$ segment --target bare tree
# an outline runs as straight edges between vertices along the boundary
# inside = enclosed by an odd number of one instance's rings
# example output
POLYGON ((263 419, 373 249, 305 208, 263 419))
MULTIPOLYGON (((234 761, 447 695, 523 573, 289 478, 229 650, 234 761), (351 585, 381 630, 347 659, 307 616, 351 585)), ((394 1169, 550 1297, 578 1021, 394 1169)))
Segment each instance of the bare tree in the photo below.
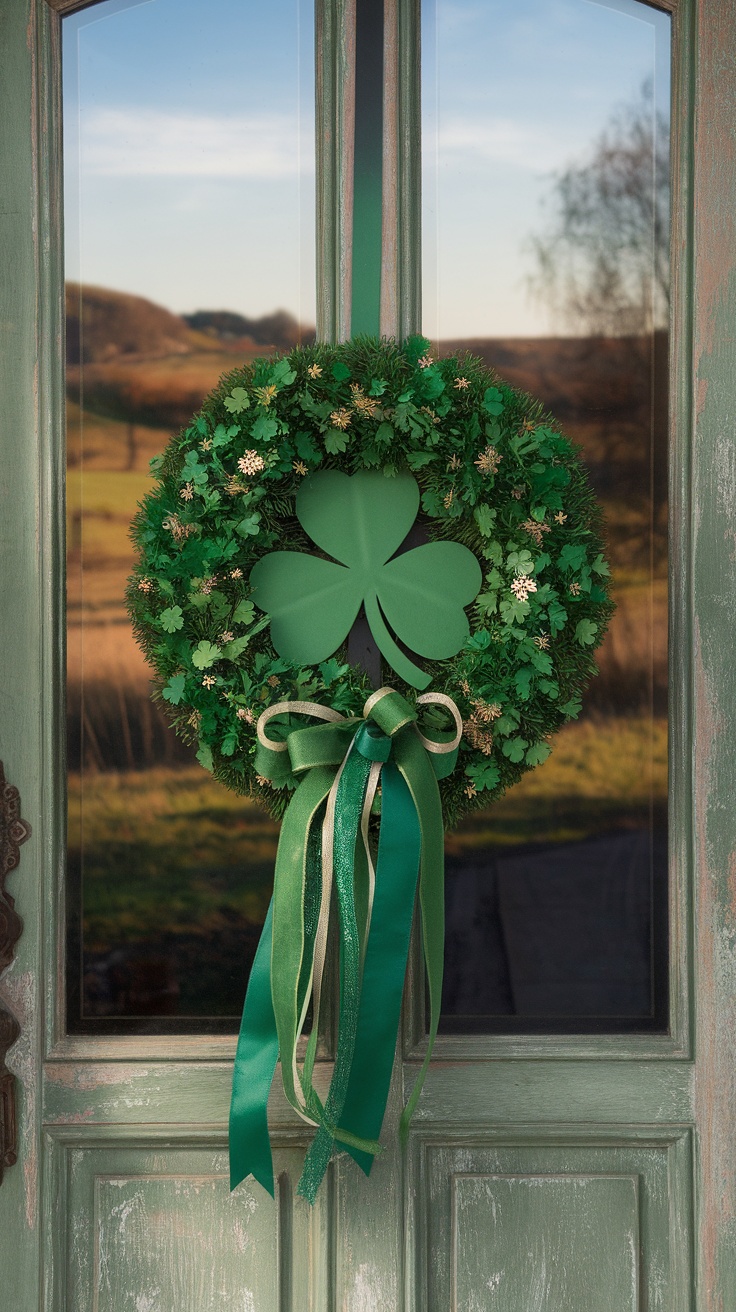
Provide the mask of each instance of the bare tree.
POLYGON ((596 140, 588 157, 553 175, 552 199, 554 213, 548 232, 534 236, 531 241, 537 268, 529 283, 534 294, 548 303, 569 329, 591 335, 612 336, 639 336, 667 326, 669 275, 669 125, 665 116, 655 108, 651 80, 646 81, 636 102, 621 108, 596 140))

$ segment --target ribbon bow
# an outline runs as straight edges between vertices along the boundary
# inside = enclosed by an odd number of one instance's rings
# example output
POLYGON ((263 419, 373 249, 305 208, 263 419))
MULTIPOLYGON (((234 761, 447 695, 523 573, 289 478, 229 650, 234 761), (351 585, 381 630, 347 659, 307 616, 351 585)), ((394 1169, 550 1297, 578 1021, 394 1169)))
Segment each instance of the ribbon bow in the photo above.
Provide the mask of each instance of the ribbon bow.
POLYGON ((417 705, 443 705, 455 720, 455 733, 419 732, 416 710, 396 690, 381 688, 366 701, 362 719, 344 717, 331 708, 308 702, 281 702, 264 711, 257 724, 256 769, 277 786, 298 785, 283 819, 276 860, 273 896, 249 979, 235 1061, 230 1119, 231 1189, 251 1173, 274 1195, 273 1168, 267 1121, 267 1099, 279 1053, 285 1094, 295 1111, 318 1130, 308 1150, 298 1192, 313 1203, 337 1139, 367 1174, 377 1153, 394 1057, 417 883, 430 1002, 429 1042, 424 1062, 401 1119, 402 1140, 420 1095, 438 1025, 442 984, 444 929, 444 829, 438 781, 454 770, 462 729, 461 715, 450 697, 434 692, 417 697, 417 705), (313 1076, 333 886, 336 893, 340 938, 340 998, 338 1040, 330 1088, 323 1105, 314 1087, 313 1076), (377 862, 375 867, 368 832, 379 783, 382 787, 377 862), (301 1071, 296 1047, 312 1002, 312 1026, 301 1071), (321 725, 304 725, 303 716, 321 720, 321 725), (271 720, 278 739, 265 733, 271 720))

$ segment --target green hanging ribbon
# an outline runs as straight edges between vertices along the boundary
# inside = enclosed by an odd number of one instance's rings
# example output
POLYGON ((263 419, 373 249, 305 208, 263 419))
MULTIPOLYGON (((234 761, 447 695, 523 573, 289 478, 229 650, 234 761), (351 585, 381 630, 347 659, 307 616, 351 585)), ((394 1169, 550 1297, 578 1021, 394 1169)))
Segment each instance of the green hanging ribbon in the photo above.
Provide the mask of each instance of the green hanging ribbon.
POLYGON ((445 705, 455 718, 456 734, 423 736, 416 727, 417 711, 396 691, 382 688, 366 702, 363 720, 347 720, 328 707, 299 702, 278 703, 259 719, 257 770, 275 782, 300 782, 284 817, 277 856, 273 900, 248 987, 234 1074, 231 1125, 231 1187, 250 1173, 274 1189, 265 1110, 278 1047, 285 1095, 298 1114, 318 1128, 306 1159, 298 1191, 313 1201, 337 1139, 367 1172, 377 1151, 393 1061, 418 871, 430 1005, 430 1041, 427 1056, 402 1119, 403 1135, 419 1096, 439 1018, 444 938, 443 848, 444 830, 437 780, 454 769, 462 725, 455 703, 443 694, 426 694, 416 702, 445 705), (333 878, 340 917, 341 971, 339 1038, 331 1084, 324 1106, 312 1084, 328 918, 333 878), (369 890, 373 869, 367 823, 380 777, 384 793, 375 886, 359 916, 355 899, 367 871, 369 890), (312 1029, 302 1070, 297 1067, 297 1045, 311 995, 313 1003, 312 1029), (266 736, 265 728, 274 719, 284 740, 266 736), (265 975, 271 931, 270 989, 265 975), (328 721, 317 726, 305 724, 305 716, 328 721))
MULTIPOLYGON (((367 1139, 377 1139, 380 1133, 390 1082, 399 1023, 421 852, 421 831, 412 796, 400 772, 391 761, 382 770, 381 826, 370 936, 364 966, 355 1050, 343 1114, 344 1121, 359 1135, 367 1139)), ((355 1148, 347 1149, 365 1173, 370 1173, 374 1157, 355 1148)))

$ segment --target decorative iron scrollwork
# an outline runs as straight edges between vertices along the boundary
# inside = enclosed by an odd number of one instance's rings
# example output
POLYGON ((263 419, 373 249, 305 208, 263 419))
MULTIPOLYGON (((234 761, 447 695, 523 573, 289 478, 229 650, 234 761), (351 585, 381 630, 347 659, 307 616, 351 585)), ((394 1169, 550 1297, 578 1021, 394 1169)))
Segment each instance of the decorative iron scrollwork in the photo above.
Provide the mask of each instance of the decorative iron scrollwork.
MULTIPOLYGON (((6 888, 6 878, 19 865, 20 847, 31 835, 30 825, 21 818, 19 793, 17 788, 7 784, 2 762, 0 762, 0 974, 9 966, 13 958, 15 946, 22 931, 22 922, 14 907, 14 900, 6 888)), ((0 1007, 0 1184, 4 1168, 13 1165, 16 1160, 15 1081, 6 1064, 6 1054, 21 1032, 18 1023, 10 1013, 0 1007)))

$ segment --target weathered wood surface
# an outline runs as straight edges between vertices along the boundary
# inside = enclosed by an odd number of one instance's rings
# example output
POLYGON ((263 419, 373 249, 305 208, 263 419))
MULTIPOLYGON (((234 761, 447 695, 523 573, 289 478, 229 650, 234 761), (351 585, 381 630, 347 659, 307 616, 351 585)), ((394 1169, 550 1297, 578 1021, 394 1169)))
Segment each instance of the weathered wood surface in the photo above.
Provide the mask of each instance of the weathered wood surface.
POLYGON ((3 1302, 20 1310, 39 1306, 39 1114, 40 1074, 39 981, 41 886, 44 863, 42 732, 42 658, 39 625, 42 609, 39 549, 43 536, 39 499, 39 394, 38 307, 42 225, 38 204, 39 141, 43 123, 42 93, 37 80, 37 25, 31 0, 12 0, 0 7, 0 155, 2 183, 0 201, 0 503, 0 741, 7 774, 19 791, 36 839, 25 851, 21 869, 10 875, 7 883, 25 927, 13 962, 0 983, 0 1004, 16 1018, 22 1034, 8 1054, 8 1064, 17 1079, 18 1165, 6 1172, 0 1193, 0 1265, 3 1302))
MULTIPOLYGON (((0 7, 0 342, 0 615, 0 744, 36 838, 9 883, 26 928, 0 994, 23 1028, 9 1059, 21 1085, 19 1160, 0 1188, 0 1266, 4 1304, 16 1312, 77 1312, 95 1292, 104 1312, 169 1312, 169 1307, 226 1308, 235 1295, 261 1312, 436 1308, 470 1307, 514 1309, 528 1280, 539 1278, 541 1244, 571 1251, 560 1221, 562 1201, 592 1186, 592 1213, 614 1238, 595 1264, 610 1268, 621 1306, 672 1312, 728 1312, 736 1307, 736 881, 733 618, 736 577, 736 377, 733 343, 736 314, 736 25, 730 0, 683 0, 677 7, 673 486, 674 637, 673 685, 673 1035, 663 1038, 442 1040, 404 1160, 392 1143, 367 1183, 341 1158, 312 1216, 290 1197, 305 1134, 273 1094, 282 1175, 278 1204, 243 1193, 227 1197, 224 1154, 232 1039, 65 1039, 60 974, 63 812, 59 770, 60 536, 63 523, 60 250, 56 100, 56 20, 43 0, 2 0, 0 7), (491 1256, 495 1242, 512 1274, 505 1303, 491 1256), (42 1228, 39 1159, 42 1121, 45 1125, 42 1228), (639 1221, 640 1249, 631 1257, 632 1207, 639 1221), (248 1270, 250 1245, 257 1237, 261 1263, 248 1270), (48 1025, 43 1079, 41 1020, 48 1025), (693 731, 697 789, 693 829, 693 731), (639 1262, 637 1305, 631 1274, 639 1262)), ((387 264, 386 306, 403 332, 416 316, 418 191, 409 148, 416 132, 416 0, 387 5, 387 66, 398 66, 401 85, 387 110, 395 219, 386 225, 397 254, 387 264)), ((348 303, 349 149, 343 134, 350 107, 336 108, 350 64, 349 2, 317 9, 329 60, 321 126, 323 334, 342 336, 348 303)), ((581 1269, 540 1286, 539 1312, 559 1312, 560 1290, 578 1312, 581 1269)), ((404 1051, 418 1053, 419 989, 415 989, 404 1051)), ((390 1104, 394 1117, 403 1091, 397 1072, 390 1104)), ((407 1086, 417 1069, 413 1060, 403 1067, 407 1086)))
POLYGON ((736 948, 736 754, 734 732, 736 697, 733 612, 736 595, 736 430, 734 328, 736 321, 736 26, 732 4, 701 4, 697 7, 693 178, 694 210, 694 278, 693 403, 695 423, 692 472, 693 558, 693 641, 695 668, 695 833, 696 853, 695 910, 696 1116, 698 1127, 698 1223, 699 1299, 703 1312, 728 1312, 736 1306, 736 948))

